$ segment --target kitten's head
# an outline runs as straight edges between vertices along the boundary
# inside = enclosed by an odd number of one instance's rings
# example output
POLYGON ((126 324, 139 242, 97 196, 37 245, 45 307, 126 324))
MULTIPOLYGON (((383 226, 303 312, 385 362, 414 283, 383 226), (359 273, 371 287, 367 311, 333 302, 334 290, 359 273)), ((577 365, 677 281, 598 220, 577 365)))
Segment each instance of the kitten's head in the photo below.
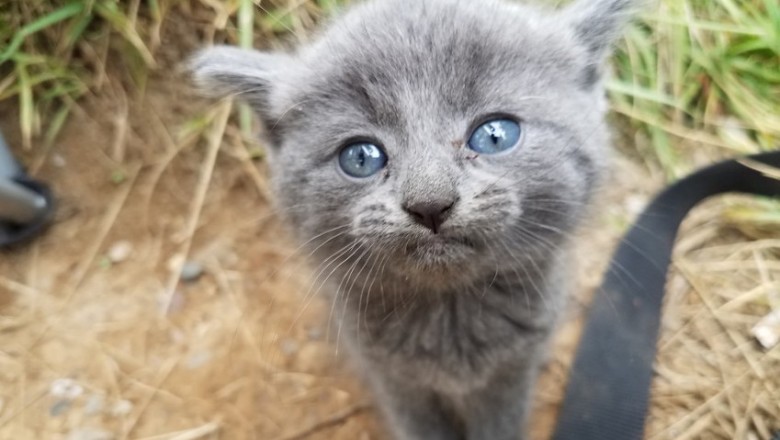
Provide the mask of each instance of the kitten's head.
POLYGON ((561 11, 546 11, 498 0, 380 0, 362 4, 334 22, 317 39, 294 54, 265 53, 220 47, 205 50, 193 60, 194 75, 203 89, 218 95, 238 94, 251 104, 263 121, 271 158, 273 179, 284 215, 301 236, 325 254, 379 261, 401 276, 459 283, 515 263, 508 256, 545 254, 558 246, 577 221, 599 175, 607 149, 603 92, 600 82, 601 66, 632 0, 583 0, 561 11))

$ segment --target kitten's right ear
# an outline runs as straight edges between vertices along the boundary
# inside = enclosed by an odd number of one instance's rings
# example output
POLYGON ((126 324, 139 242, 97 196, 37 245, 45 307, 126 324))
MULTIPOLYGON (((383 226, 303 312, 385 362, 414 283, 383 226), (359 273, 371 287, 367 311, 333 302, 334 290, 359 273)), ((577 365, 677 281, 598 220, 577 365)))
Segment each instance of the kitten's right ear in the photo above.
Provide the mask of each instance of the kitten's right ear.
POLYGON ((195 83, 202 93, 215 98, 223 98, 229 96, 235 96, 249 103, 267 124, 274 116, 272 95, 284 79, 284 72, 288 70, 293 62, 292 57, 286 54, 268 53, 228 46, 216 46, 211 48, 203 49, 190 59, 188 66, 193 75, 195 83))
POLYGON ((583 74, 583 82, 585 86, 589 86, 596 82, 600 76, 601 65, 610 52, 613 44, 617 41, 626 25, 635 14, 646 7, 653 0, 578 0, 563 10, 563 18, 572 28, 578 41, 586 51, 589 64, 588 71, 583 74))
POLYGON ((628 21, 640 10, 645 8, 649 0, 578 0, 564 10, 566 18, 573 27, 577 37, 592 55, 599 57, 604 56, 608 53, 611 46, 618 38, 628 21))

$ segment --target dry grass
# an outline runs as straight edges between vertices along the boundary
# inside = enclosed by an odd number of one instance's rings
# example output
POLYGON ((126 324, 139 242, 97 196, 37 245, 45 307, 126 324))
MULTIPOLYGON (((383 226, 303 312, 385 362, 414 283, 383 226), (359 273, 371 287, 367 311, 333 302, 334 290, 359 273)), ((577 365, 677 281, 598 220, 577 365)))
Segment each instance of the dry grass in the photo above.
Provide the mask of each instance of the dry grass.
MULTIPOLYGON (((304 299, 312 276, 274 216, 262 166, 257 167, 258 147, 248 140, 240 111, 229 119, 225 107, 209 106, 194 98, 181 77, 171 75, 178 61, 203 40, 242 40, 238 12, 246 2, 205 1, 158 5, 168 23, 160 28, 160 41, 177 44, 148 44, 160 70, 149 72, 142 91, 123 73, 116 54, 92 61, 103 66, 99 88, 91 84, 91 97, 69 105, 70 119, 49 149, 45 135, 37 138, 19 129, 18 103, 0 103, 0 125, 13 145, 22 146, 30 138, 31 148, 19 154, 32 169, 55 187, 62 202, 54 229, 29 247, 0 255, 0 438, 5 439, 323 439, 383 439, 368 395, 325 338, 326 306, 304 299), (185 260, 198 261, 206 272, 197 282, 182 283, 178 275, 185 260), (119 243, 129 243, 133 252, 119 262, 109 256, 119 243)), ((729 199, 707 203, 688 220, 679 244, 670 281, 648 439, 769 439, 780 426, 779 348, 764 350, 757 345, 750 330, 772 310, 780 310, 780 244, 776 239, 778 208, 770 202, 729 199)), ((622 159, 601 209, 582 239, 579 299, 560 335, 555 354, 540 385, 534 438, 543 438, 552 423, 587 299, 599 280, 613 245, 642 202, 663 183, 665 177, 622 159)), ((300 36, 332 2, 278 2, 265 2, 253 17, 252 38, 263 41, 289 31, 300 36)))
POLYGON ((752 335, 753 329, 763 317, 780 306, 780 265, 777 260, 780 243, 769 235, 751 242, 738 242, 739 236, 712 219, 721 218, 725 208, 722 203, 708 203, 693 215, 678 248, 675 263, 676 275, 670 281, 664 320, 664 332, 660 342, 660 361, 657 369, 649 439, 693 439, 769 439, 780 426, 777 421, 780 410, 780 384, 775 373, 780 366, 780 346, 763 350, 752 335))

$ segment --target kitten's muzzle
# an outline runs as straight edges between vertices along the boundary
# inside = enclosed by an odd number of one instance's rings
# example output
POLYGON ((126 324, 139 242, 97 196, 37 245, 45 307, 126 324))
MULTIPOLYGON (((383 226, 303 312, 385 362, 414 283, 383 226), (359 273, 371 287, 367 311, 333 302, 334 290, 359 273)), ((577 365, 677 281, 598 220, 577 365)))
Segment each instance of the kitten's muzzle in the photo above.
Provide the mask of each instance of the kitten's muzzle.
POLYGON ((439 199, 413 203, 403 205, 404 211, 412 218, 414 222, 431 230, 434 234, 438 234, 443 223, 449 218, 455 204, 457 200, 451 199, 439 199))

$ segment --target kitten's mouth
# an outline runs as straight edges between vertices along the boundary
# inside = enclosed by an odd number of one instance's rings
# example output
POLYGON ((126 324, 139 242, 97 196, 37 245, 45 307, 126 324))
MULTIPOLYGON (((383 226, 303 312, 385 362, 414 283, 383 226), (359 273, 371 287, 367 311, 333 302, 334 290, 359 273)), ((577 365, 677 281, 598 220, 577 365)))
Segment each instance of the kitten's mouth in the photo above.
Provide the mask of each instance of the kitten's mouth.
POLYGON ((423 238, 418 240, 414 246, 418 247, 441 246, 456 246, 475 247, 475 243, 467 237, 459 236, 447 236, 439 234, 431 234, 423 238))
POLYGON ((472 248, 476 247, 476 245, 473 241, 466 237, 444 237, 442 239, 445 244, 458 245, 467 247, 472 248))
POLYGON ((463 260, 474 252, 476 248, 476 243, 468 238, 459 236, 431 235, 406 245, 406 253, 415 260, 430 265, 434 265, 438 266, 442 265, 453 264, 463 260))

